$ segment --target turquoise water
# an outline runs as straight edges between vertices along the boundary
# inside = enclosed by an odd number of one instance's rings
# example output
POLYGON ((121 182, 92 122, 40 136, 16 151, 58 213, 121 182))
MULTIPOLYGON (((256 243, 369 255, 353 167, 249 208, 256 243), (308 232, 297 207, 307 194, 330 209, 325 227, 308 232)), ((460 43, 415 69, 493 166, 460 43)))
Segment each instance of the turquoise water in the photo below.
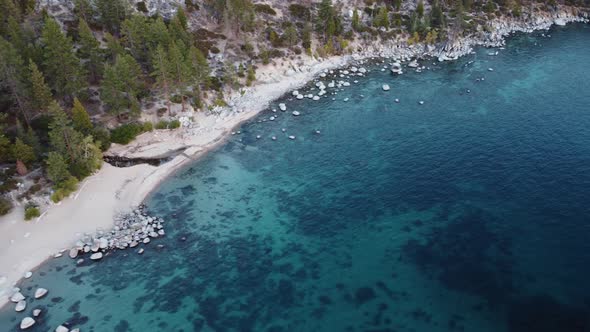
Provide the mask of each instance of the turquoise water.
MULTIPOLYGON (((272 116, 270 109, 240 128, 241 132, 217 150, 164 182, 147 201, 150 211, 166 219, 167 236, 148 245, 142 257, 130 251, 112 253, 98 263, 78 266, 68 258, 52 260, 21 284, 27 296, 39 285, 50 290, 48 297, 30 303, 27 312, 38 306, 47 309, 32 331, 47 331, 66 321, 87 331, 481 331, 590 331, 590 204, 590 83, 590 25, 575 25, 552 30, 550 39, 539 34, 514 36, 498 56, 488 56, 485 48, 454 63, 428 64, 432 70, 395 77, 376 68, 358 83, 321 101, 287 99, 289 113, 278 113, 278 120, 259 122, 272 116), (381 90, 383 82, 391 85, 389 93, 381 90), (302 113, 298 118, 289 115, 294 109, 302 113)), ((0 310, 0 331, 13 331, 24 315, 14 313, 12 305, 0 310)))

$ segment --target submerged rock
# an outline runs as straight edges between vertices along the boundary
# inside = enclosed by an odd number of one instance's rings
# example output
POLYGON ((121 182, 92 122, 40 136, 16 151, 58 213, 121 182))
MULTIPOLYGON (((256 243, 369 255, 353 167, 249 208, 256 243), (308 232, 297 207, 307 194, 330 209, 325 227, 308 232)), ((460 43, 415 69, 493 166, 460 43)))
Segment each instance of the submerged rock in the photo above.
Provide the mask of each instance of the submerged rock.
POLYGON ((44 288, 38 288, 35 292, 34 296, 36 300, 37 299, 42 298, 44 296, 48 293, 48 290, 44 288))
POLYGON ((17 302, 15 309, 16 312, 21 312, 25 310, 27 305, 26 301, 24 300, 17 302))
POLYGON ((382 87, 383 91, 388 91, 390 90, 390 86, 387 84, 383 84, 382 87))
POLYGON ((35 320, 33 318, 29 317, 24 317, 26 318, 23 318, 20 324, 20 329, 24 330, 29 328, 30 327, 35 324, 35 320))
POLYGON ((300 114, 301 113, 297 111, 293 111, 292 114, 295 116, 299 116, 300 114))
POLYGON ((55 330, 55 332, 69 332, 69 329, 66 327, 62 325, 58 326, 55 330))
POLYGON ((34 317, 38 317, 41 313, 41 309, 34 309, 33 311, 33 315, 34 317))
POLYGON ((25 300, 25 298, 23 294, 19 292, 17 292, 13 294, 10 299, 11 302, 17 303, 23 300, 25 300))

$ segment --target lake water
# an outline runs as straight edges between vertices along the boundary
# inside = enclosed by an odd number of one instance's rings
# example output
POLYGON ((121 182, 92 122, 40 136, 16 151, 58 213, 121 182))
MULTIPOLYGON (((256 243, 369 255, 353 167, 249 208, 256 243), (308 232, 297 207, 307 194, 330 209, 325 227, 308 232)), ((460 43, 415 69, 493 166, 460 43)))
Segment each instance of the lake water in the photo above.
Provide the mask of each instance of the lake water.
MULTIPOLYGON (((77 266, 70 258, 53 259, 35 272, 33 278, 22 283, 24 293, 30 297, 38 285, 51 291, 44 299, 30 301, 26 313, 39 306, 45 311, 31 331, 48 331, 65 322, 86 331, 166 331, 475 331, 488 332, 590 331, 590 41, 590 26, 580 24, 550 30, 551 39, 538 34, 513 36, 505 49, 490 57, 486 48, 452 63, 423 62, 432 69, 419 74, 409 70, 397 78, 373 65, 369 74, 342 91, 317 101, 284 99, 289 109, 274 121, 257 122, 275 115, 268 109, 244 126, 221 147, 165 181, 146 202, 150 211, 166 220, 166 237, 151 242, 142 257, 131 250, 112 253, 99 262, 77 266), (389 93, 381 90, 383 82, 391 86, 389 93), (299 118, 289 114, 297 109, 299 118)), ((0 311, 0 331, 15 331, 24 314, 17 314, 11 304, 0 311)))

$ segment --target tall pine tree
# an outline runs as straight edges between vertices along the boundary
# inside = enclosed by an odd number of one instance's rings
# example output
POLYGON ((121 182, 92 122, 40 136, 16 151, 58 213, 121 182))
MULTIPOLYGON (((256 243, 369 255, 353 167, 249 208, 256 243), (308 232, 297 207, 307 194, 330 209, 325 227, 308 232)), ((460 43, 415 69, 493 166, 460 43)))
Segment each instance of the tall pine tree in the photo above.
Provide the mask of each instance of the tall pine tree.
POLYGON ((29 60, 29 76, 28 78, 30 86, 29 88, 30 98, 30 102, 32 110, 36 112, 43 112, 47 111, 48 107, 52 101, 52 95, 50 90, 46 83, 43 75, 40 71, 35 63, 31 60, 29 60))
POLYGON ((139 114, 139 103, 138 96, 142 88, 142 73, 141 68, 132 56, 124 54, 118 55, 113 65, 106 65, 104 73, 104 77, 101 83, 101 96, 102 100, 107 107, 109 112, 120 117, 122 114, 130 112, 133 116, 139 114))
POLYGON ((48 83, 56 92, 58 96, 73 96, 82 88, 82 72, 79 60, 74 53, 72 40, 63 33, 59 25, 54 19, 47 17, 45 23, 42 33, 42 40, 44 47, 44 63, 43 61, 44 72, 48 78, 48 83))
POLYGON ((101 53, 99 46, 100 45, 87 23, 84 19, 80 19, 78 27, 79 41, 79 52, 80 58, 85 60, 84 65, 90 81, 94 83, 98 81, 102 74, 104 60, 101 53))

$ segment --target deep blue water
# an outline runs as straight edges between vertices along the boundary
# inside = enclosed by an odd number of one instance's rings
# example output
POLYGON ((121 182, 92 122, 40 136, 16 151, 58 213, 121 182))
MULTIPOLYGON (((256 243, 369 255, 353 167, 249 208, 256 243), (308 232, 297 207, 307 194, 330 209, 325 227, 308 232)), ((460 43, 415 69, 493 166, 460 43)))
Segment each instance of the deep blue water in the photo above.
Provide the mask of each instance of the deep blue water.
MULTIPOLYGON (((167 219, 167 236, 149 244, 143 257, 129 251, 113 253, 97 263, 77 267, 69 258, 52 260, 39 269, 33 278, 22 283, 27 296, 39 285, 50 289, 49 297, 29 303, 28 312, 37 306, 47 309, 32 331, 47 331, 66 321, 87 331, 451 331, 525 332, 530 331, 590 331, 590 125, 590 25, 575 25, 551 30, 551 39, 538 34, 514 36, 498 56, 488 56, 486 48, 453 63, 428 64, 432 70, 394 77, 376 67, 356 84, 320 101, 285 99, 289 109, 274 121, 258 122, 271 116, 270 109, 246 125, 222 147, 165 181, 147 201, 150 211, 167 219), (388 93, 380 89, 384 82, 393 87, 388 93), (294 109, 303 113, 298 118, 289 115, 294 109)), ((0 331, 13 331, 24 315, 14 313, 12 305, 0 310, 0 331)))

